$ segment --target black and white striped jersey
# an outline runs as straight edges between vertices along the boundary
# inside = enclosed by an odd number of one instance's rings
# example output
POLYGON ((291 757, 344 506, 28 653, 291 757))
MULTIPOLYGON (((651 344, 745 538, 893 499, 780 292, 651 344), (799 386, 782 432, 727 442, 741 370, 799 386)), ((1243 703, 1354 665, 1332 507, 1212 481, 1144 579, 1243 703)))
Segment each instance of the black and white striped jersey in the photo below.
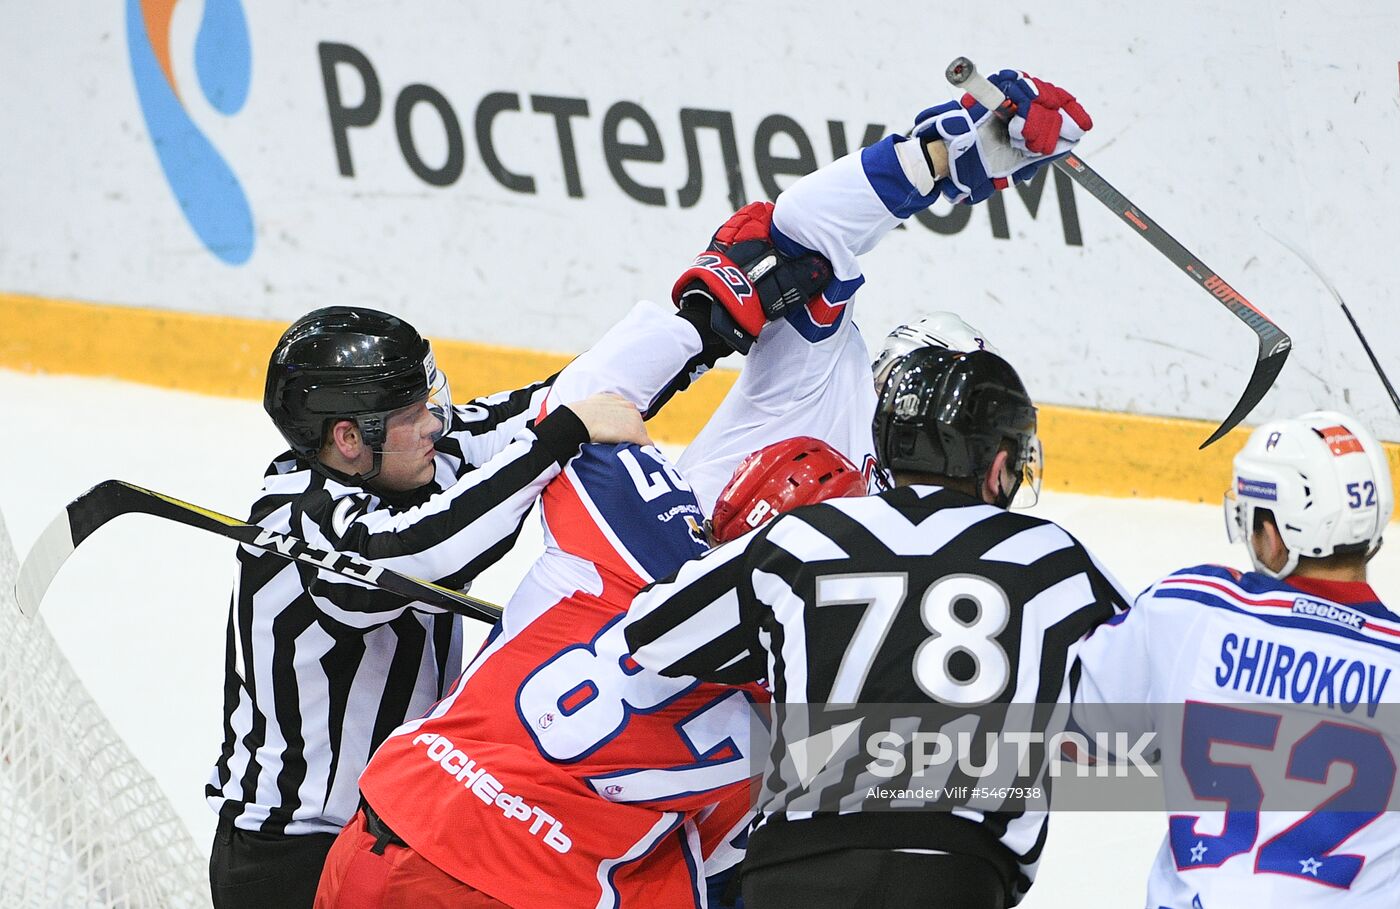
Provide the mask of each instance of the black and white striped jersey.
MULTIPOLYGON (((982 722, 1018 711, 1034 725, 1050 721, 1025 705, 1068 705, 1077 650, 1087 633, 1128 605, 1120 588, 1073 537, 1052 522, 987 505, 954 490, 914 485, 867 497, 833 500, 784 515, 763 528, 684 566, 673 578, 655 584, 638 595, 627 618, 626 637, 636 663, 663 673, 731 683, 768 679, 776 715, 803 705, 932 705, 943 717, 965 714, 982 722)), ((1028 889, 1045 838, 1045 811, 1021 804, 949 811, 874 811, 858 797, 833 805, 811 798, 812 780, 784 779, 784 723, 774 719, 774 741, 748 860, 751 867, 823 851, 855 847, 917 848, 982 855, 1001 869, 1012 894, 1028 889)), ((861 789, 869 754, 854 749, 821 772, 824 781, 841 780, 846 792, 861 789)), ((1043 768, 1045 748, 1031 752, 1043 768)), ((865 710, 866 722, 881 711, 865 710)))
MULTIPOLYGON (((430 605, 411 602, 344 577, 244 546, 240 547, 227 636, 223 747, 205 791, 212 808, 244 829, 291 834, 338 831, 358 807, 357 779, 373 751, 395 727, 429 707, 461 668, 461 619, 430 605)), ((325 476, 288 451, 271 463, 249 521, 320 546, 353 552, 401 572, 460 589, 509 549, 539 492, 588 437, 581 421, 567 410, 529 427, 549 387, 548 381, 457 406, 449 432, 438 441, 435 480, 399 501, 325 476)))
MULTIPOLYGON (((241 547, 227 635, 223 748, 205 792, 211 807, 244 829, 293 834, 338 831, 358 807, 358 779, 373 752, 397 726, 424 713, 462 669, 461 619, 302 563, 241 547)), ((677 319, 671 307, 642 303, 555 378, 517 390, 484 397, 456 407, 450 430, 436 444, 436 478, 424 488, 392 500, 369 489, 331 480, 288 451, 271 464, 250 521, 325 548, 349 551, 400 572, 460 590, 512 548, 529 508, 589 436, 581 420, 561 405, 607 389, 652 412, 730 349, 691 313, 677 319)))

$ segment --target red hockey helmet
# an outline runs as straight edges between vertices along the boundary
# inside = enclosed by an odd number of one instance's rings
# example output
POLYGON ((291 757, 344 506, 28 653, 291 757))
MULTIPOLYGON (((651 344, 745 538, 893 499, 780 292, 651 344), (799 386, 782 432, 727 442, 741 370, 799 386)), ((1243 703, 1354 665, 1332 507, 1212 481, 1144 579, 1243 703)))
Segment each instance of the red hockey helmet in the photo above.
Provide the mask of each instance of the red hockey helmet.
POLYGON ((825 442, 809 437, 795 437, 772 444, 751 454, 743 460, 717 499, 709 528, 716 544, 727 542, 763 525, 777 515, 805 505, 815 504, 833 498, 866 494, 868 484, 859 469, 847 458, 825 442))

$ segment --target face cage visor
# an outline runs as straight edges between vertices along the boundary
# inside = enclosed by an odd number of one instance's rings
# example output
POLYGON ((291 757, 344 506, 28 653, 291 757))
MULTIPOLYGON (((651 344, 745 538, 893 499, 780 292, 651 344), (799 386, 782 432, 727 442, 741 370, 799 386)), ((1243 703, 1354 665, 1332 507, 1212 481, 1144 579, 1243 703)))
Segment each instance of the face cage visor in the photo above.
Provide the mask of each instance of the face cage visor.
POLYGON ((446 375, 437 368, 430 349, 424 367, 427 374, 427 399, 389 413, 371 415, 357 420, 363 434, 376 455, 396 453, 411 453, 413 449, 394 449, 385 447, 390 423, 397 419, 416 419, 417 408, 424 405, 436 422, 435 428, 430 432, 429 439, 433 444, 440 440, 451 424, 453 409, 450 387, 446 375))

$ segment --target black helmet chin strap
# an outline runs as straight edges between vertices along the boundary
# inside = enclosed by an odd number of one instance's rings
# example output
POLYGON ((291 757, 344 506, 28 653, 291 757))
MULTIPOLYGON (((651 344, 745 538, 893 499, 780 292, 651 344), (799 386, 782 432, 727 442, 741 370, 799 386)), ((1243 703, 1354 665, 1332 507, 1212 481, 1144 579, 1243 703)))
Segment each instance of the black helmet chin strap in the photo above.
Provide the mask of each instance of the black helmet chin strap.
POLYGON ((1003 490, 999 493, 995 502, 996 507, 1003 509, 1009 509, 1011 504, 1019 490, 1024 478, 1024 471, 1016 471, 1014 474, 1014 479, 1009 490, 1003 490))
MULTIPOLYGON (((1005 472, 1010 474, 1013 478, 1009 489, 1000 489, 996 497, 991 504, 1004 510, 1009 509, 1024 480, 1025 474, 1025 464, 1021 463, 1013 469, 1009 467, 1005 472)), ((974 474, 980 492, 986 478, 985 474, 979 477, 974 474)), ((1013 457, 1012 452, 1007 452, 1007 461, 1010 462, 1013 457)), ((989 470, 995 466, 996 458, 994 454, 989 470)), ((1016 457, 1020 458, 1018 446, 1016 457)), ((999 448, 999 452, 1005 450, 999 448)))
POLYGON ((327 466, 314 454, 308 457, 311 467, 317 472, 338 482, 349 485, 362 485, 377 477, 381 471, 383 458, 382 447, 385 441, 385 415, 376 413, 344 418, 353 422, 362 441, 372 452, 372 464, 368 471, 358 474, 349 474, 327 466))
POLYGON ((312 469, 326 477, 347 485, 364 485, 378 476, 382 467, 382 452, 377 449, 372 449, 373 461, 370 469, 364 473, 358 474, 348 474, 334 469, 325 464, 317 457, 313 455, 307 459, 312 469))

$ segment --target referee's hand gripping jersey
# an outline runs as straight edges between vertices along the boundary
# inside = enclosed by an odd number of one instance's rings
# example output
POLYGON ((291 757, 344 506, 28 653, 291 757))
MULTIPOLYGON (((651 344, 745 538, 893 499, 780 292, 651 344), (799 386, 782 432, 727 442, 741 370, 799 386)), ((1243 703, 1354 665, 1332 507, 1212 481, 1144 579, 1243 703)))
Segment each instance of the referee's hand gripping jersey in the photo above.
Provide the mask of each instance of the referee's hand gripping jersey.
MULTIPOLYGON (((1034 407, 1014 369, 996 353, 923 348, 896 359, 880 392, 874 427, 877 456, 893 473, 896 489, 874 496, 839 500, 790 513, 642 592, 627 618, 626 637, 635 661, 652 670, 738 684, 766 678, 779 710, 805 704, 926 704, 974 714, 981 705, 1062 705, 1069 701, 1076 652, 1088 632, 1126 606, 1122 592, 1078 541, 1052 522, 1005 510, 1016 497, 1033 501, 1038 492, 1039 456, 1034 407)), ((781 773, 790 744, 778 734, 744 868, 744 902, 755 909, 785 906, 905 905, 916 896, 935 906, 999 907, 1016 903, 1029 887, 1046 837, 1046 813, 1023 806, 864 811, 861 799, 843 802, 840 810, 810 810, 803 789, 781 773)), ((861 748, 844 766, 826 767, 853 793, 869 758, 861 748)))
MULTIPOLYGON (((292 448, 271 463, 250 520, 268 529, 357 555, 458 590, 510 548, 534 500, 585 441, 647 440, 635 405, 609 396, 581 397, 536 421, 549 381, 454 406, 428 343, 405 321, 367 308, 331 307, 307 314, 283 333, 269 363, 264 407, 292 448)), ((326 849, 359 804, 358 778, 372 752, 394 728, 438 700, 462 663, 461 618, 300 563, 241 546, 227 632, 223 746, 205 793, 220 819, 210 869, 215 907, 311 905, 326 849)), ((708 354, 682 320, 665 315, 657 331, 675 334, 688 344, 678 361, 691 360, 673 385, 682 388, 708 354)))

